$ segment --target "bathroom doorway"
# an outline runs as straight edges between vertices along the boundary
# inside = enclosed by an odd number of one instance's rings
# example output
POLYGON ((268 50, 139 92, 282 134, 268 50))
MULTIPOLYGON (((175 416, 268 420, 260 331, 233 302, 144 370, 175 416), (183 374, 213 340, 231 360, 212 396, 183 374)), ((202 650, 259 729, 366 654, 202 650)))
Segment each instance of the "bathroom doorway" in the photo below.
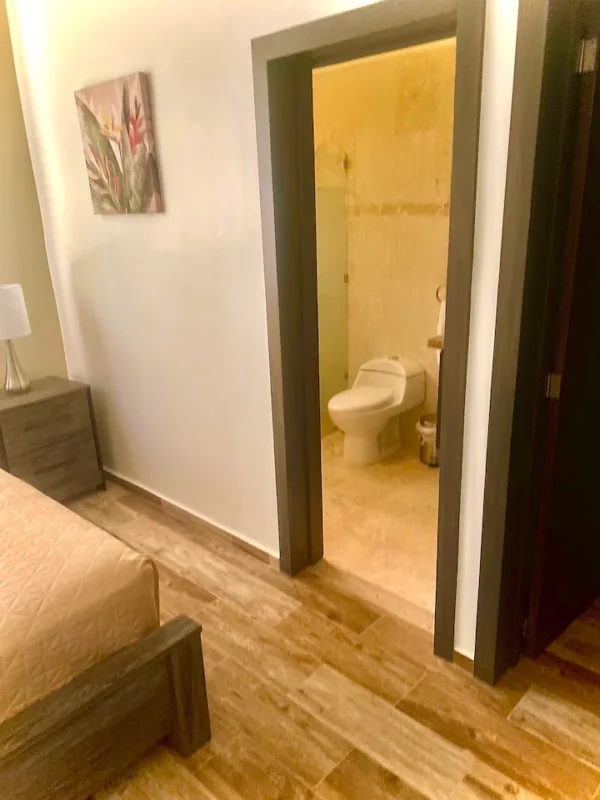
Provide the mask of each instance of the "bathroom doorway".
POLYGON ((436 577, 439 477, 437 416, 440 358, 444 340, 451 179, 456 41, 453 37, 314 69, 313 96, 323 514, 324 563, 318 567, 332 578, 353 576, 358 590, 418 627, 433 631, 436 577))
MULTIPOLYGON (((281 570, 292 575, 323 560, 323 503, 320 414, 315 160, 313 118, 313 69, 397 50, 456 38, 456 68, 447 272, 447 316, 445 325, 443 371, 453 378, 445 383, 441 398, 441 423, 438 526, 433 649, 437 655, 453 660, 459 543, 459 524, 462 472, 464 414, 471 293, 485 14, 485 0, 388 0, 256 39, 252 43, 272 403, 273 414, 281 570)), ((397 347, 383 355, 397 355, 397 347)))

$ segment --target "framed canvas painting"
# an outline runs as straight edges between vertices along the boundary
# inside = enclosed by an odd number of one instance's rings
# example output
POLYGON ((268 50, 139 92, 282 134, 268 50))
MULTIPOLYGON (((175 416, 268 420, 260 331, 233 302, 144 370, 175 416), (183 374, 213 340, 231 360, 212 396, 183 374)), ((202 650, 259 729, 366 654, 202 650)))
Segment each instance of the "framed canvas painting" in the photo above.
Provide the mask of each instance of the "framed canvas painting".
POLYGON ((136 73, 90 86, 75 92, 75 96, 83 140, 86 165, 94 211, 97 214, 125 214, 162 212, 163 208, 149 99, 148 76, 144 73, 136 73))

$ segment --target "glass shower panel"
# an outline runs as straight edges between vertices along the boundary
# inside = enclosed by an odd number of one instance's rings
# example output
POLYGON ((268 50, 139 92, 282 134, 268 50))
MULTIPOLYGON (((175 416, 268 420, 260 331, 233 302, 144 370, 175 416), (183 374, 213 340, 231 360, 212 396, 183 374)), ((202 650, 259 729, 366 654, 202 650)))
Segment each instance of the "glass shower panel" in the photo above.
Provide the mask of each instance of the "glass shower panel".
POLYGON ((328 401, 332 396, 348 387, 348 244, 347 191, 345 161, 342 157, 320 157, 317 152, 316 167, 316 209, 318 284, 318 302, 321 432, 323 436, 336 430, 327 411, 328 401))

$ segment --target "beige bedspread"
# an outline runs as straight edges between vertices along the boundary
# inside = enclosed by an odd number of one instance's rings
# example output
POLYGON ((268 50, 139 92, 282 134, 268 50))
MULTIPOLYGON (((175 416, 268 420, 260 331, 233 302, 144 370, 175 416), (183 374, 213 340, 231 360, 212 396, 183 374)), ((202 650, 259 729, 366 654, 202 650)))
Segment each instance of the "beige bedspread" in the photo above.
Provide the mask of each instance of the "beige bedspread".
POLYGON ((152 563, 109 535, 14 477, 0 470, 0 723, 67 682, 90 666, 125 646, 133 643, 158 625, 158 599, 156 574, 152 563))

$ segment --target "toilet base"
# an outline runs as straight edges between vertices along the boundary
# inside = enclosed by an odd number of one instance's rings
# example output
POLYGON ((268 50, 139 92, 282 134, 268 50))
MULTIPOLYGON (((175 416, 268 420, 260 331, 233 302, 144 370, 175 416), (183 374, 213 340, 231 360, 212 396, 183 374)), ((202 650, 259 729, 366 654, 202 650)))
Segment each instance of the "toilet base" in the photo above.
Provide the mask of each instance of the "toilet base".
POLYGON ((393 417, 379 433, 371 433, 367 435, 360 435, 345 433, 343 447, 343 461, 351 465, 362 466, 374 463, 394 453, 399 449, 400 443, 398 417, 393 417))
POLYGON ((380 450, 379 443, 377 435, 365 436, 360 436, 345 434, 344 441, 343 458, 346 463, 358 466, 367 465, 379 461, 383 454, 380 450))

